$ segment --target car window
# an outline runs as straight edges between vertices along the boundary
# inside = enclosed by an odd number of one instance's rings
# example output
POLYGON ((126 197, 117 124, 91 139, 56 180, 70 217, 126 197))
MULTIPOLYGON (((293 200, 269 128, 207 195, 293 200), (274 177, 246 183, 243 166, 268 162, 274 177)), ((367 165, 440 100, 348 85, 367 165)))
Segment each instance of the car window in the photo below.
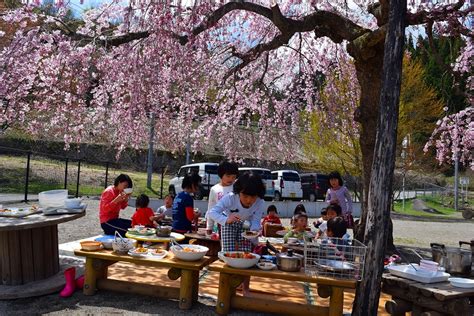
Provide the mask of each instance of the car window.
POLYGON ((205 165, 205 173, 208 174, 218 174, 218 166, 216 165, 205 165))
POLYGON ((297 173, 287 172, 283 172, 283 180, 286 181, 300 181, 300 178, 298 174, 297 173))
POLYGON ((265 170, 261 173, 263 174, 261 175, 263 180, 271 180, 272 178, 271 172, 267 170, 265 170))
POLYGON ((273 180, 277 180, 278 178, 278 174, 276 173, 271 173, 271 179, 273 180))
POLYGON ((299 177, 301 178, 301 182, 308 183, 313 183, 315 182, 315 178, 314 175, 307 175, 299 177))
POLYGON ((186 174, 199 174, 199 166, 192 166, 194 167, 189 167, 188 173, 186 174))
POLYGON ((183 177, 187 174, 188 168, 180 168, 180 169, 178 173, 178 177, 183 177))

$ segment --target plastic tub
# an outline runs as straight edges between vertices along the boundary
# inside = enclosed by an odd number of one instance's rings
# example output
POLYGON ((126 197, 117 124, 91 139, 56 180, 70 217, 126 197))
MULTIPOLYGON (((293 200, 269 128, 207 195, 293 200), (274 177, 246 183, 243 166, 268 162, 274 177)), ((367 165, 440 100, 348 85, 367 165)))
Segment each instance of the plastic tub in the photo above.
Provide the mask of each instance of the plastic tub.
POLYGON ((68 195, 68 190, 52 190, 48 191, 40 192, 38 196, 39 200, 39 205, 42 207, 64 207, 66 199, 67 199, 68 195))

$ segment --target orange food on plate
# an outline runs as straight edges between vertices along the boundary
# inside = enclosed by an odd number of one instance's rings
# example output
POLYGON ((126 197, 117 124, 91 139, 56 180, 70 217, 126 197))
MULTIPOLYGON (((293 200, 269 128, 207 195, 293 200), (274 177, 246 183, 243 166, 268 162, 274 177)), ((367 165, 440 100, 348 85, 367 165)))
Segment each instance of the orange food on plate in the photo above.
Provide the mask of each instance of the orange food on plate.
POLYGON ((147 253, 148 251, 146 248, 142 247, 138 248, 136 248, 135 251, 137 253, 147 253))
POLYGON ((184 247, 182 251, 185 252, 194 252, 192 253, 196 252, 200 252, 199 251, 193 248, 188 247, 184 247))
POLYGON ((246 252, 234 252, 232 253, 224 253, 224 256, 227 257, 235 259, 254 259, 255 257, 252 253, 246 252))

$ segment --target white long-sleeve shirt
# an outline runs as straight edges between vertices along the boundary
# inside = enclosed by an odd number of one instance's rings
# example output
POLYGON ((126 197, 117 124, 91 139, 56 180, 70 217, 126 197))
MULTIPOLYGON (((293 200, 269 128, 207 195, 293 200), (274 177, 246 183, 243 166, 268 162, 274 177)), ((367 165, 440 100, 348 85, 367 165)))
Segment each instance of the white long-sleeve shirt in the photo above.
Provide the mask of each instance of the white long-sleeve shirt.
POLYGON ((222 198, 209 212, 209 218, 222 225, 225 225, 228 217, 230 213, 235 213, 239 216, 242 221, 248 220, 251 224, 250 230, 256 231, 261 229, 261 220, 264 214, 264 201, 258 197, 254 204, 249 208, 243 207, 240 201, 239 195, 234 193, 229 193, 222 198))
POLYGON ((219 201, 226 195, 232 192, 233 190, 233 185, 229 186, 223 186, 219 183, 218 183, 211 188, 209 196, 208 207, 208 211, 205 216, 206 220, 206 229, 208 230, 212 230, 214 226, 214 222, 209 216, 209 212, 217 203, 219 201))

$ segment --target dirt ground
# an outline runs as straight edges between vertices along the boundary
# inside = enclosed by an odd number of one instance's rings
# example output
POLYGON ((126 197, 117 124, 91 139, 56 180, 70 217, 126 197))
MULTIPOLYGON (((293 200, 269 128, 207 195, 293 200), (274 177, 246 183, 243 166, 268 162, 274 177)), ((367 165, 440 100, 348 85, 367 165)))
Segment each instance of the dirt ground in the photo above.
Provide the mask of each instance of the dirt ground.
MULTIPOLYGON (((52 315, 146 315, 150 314, 159 315, 215 315, 214 309, 215 301, 211 298, 200 297, 198 304, 190 311, 180 311, 177 307, 177 302, 135 295, 122 294, 108 291, 101 291, 100 295, 90 296, 84 296, 79 290, 71 298, 63 299, 57 294, 34 298, 5 301, 0 301, 0 315, 35 315, 39 314, 52 315)), ((396 244, 426 248, 429 247, 429 242, 434 241, 442 242, 448 245, 456 245, 459 240, 470 240, 474 238, 474 222, 468 222, 464 221, 443 223, 437 222, 427 222, 400 220, 394 220, 394 236, 396 244)), ((98 220, 98 199, 90 199, 86 201, 88 207, 86 216, 75 221, 59 225, 59 242, 63 243, 95 235, 102 234, 98 220)), ((134 211, 130 206, 121 213, 121 217, 130 218, 134 211)), ((231 315, 264 315, 264 314, 236 311, 231 315)))

